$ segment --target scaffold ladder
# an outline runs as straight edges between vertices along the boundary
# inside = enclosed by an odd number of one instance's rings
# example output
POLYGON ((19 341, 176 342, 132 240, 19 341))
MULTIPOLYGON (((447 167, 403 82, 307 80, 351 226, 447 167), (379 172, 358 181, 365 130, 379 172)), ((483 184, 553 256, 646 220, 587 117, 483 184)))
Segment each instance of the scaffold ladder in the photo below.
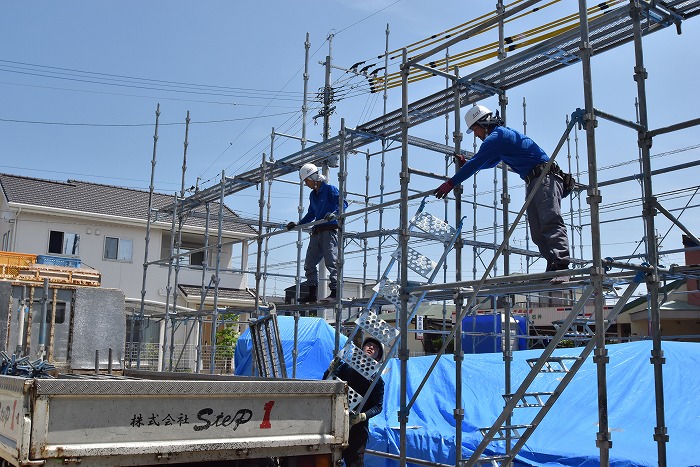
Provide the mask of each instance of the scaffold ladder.
POLYGON ((287 374, 284 359, 284 355, 282 347, 276 313, 270 313, 269 315, 252 319, 249 323, 250 332, 252 344, 252 352, 254 365, 259 375, 265 378, 286 378, 287 374))
MULTIPOLYGON (((580 298, 565 319, 561 321, 554 336, 540 357, 526 360, 530 370, 514 394, 503 394, 505 405, 503 411, 491 427, 479 429, 484 437, 470 458, 462 462, 462 466, 490 466, 497 467, 510 465, 515 457, 591 353, 596 343, 595 339, 590 339, 585 346, 572 349, 578 355, 556 356, 552 355, 558 344, 570 335, 580 325, 582 312, 586 303, 593 293, 594 287, 590 285, 584 289, 580 298), (553 391, 539 391, 535 388, 542 378, 551 378, 555 376, 559 382, 553 391), (523 419, 532 416, 529 422, 510 425, 505 425, 506 421, 511 419, 517 409, 523 419), (506 445, 505 453, 497 452, 499 448, 489 446, 492 441, 514 441, 513 446, 506 445), (488 451, 487 456, 481 456, 488 451)), ((605 330, 613 322, 643 278, 637 276, 605 318, 605 330)))
MULTIPOLYGON (((392 254, 389 262, 377 284, 373 289, 374 293, 358 316, 355 329, 344 346, 335 357, 344 362, 371 382, 367 394, 371 393, 384 367, 397 348, 400 336, 399 329, 382 320, 372 309, 377 297, 381 296, 400 310, 401 304, 400 296, 401 288, 399 282, 389 279, 389 275, 396 262, 401 259, 401 249, 399 246, 392 254), (353 343, 354 338, 360 330, 367 336, 371 336, 379 341, 384 347, 384 355, 383 362, 378 362, 369 357, 353 343)), ((455 229, 442 220, 424 211, 427 197, 424 197, 415 215, 409 222, 409 232, 416 228, 426 234, 426 239, 442 243, 444 252, 436 262, 409 246, 406 253, 408 268, 427 280, 426 284, 433 283, 460 233, 463 219, 455 229)), ((418 295, 410 295, 407 308, 409 310, 407 322, 412 320, 426 294, 423 292, 418 295)), ((361 411, 365 399, 349 387, 348 401, 350 411, 361 411)), ((329 373, 328 378, 340 379, 329 373)))

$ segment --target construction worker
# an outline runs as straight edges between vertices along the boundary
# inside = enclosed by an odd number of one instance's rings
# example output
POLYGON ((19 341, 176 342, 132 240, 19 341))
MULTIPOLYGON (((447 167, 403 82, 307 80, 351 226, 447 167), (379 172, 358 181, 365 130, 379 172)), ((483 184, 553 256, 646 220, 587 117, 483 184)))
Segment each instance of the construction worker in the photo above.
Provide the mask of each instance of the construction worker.
MULTIPOLYGON (((546 271, 555 271, 568 269, 570 257, 567 230, 561 215, 561 200, 571 189, 571 175, 563 173, 556 163, 551 164, 549 172, 537 187, 534 182, 540 175, 549 159, 548 155, 529 137, 513 129, 503 126, 502 120, 485 106, 477 105, 466 112, 465 119, 468 128, 467 133, 473 133, 483 142, 474 156, 468 160, 463 156, 455 156, 459 170, 454 176, 437 188, 434 194, 439 199, 445 198, 452 189, 482 169, 495 167, 499 162, 505 163, 525 181, 527 196, 535 189, 535 195, 527 209, 528 218, 532 239, 547 262, 546 271), (568 185, 564 186, 565 177, 568 185)), ((569 276, 558 276, 551 280, 556 283, 569 281, 569 276)))
MULTIPOLYGON (((305 163, 299 171, 301 181, 312 190, 309 197, 309 205, 307 213, 296 223, 291 221, 287 225, 287 229, 291 230, 304 224, 325 219, 327 222, 313 226, 306 253, 304 267, 308 292, 300 298, 300 303, 312 303, 318 300, 318 271, 317 266, 323 258, 329 277, 329 284, 330 294, 322 301, 331 302, 336 300, 338 240, 337 234, 338 224, 336 217, 339 206, 339 191, 337 187, 326 183, 326 177, 320 173, 318 167, 311 163, 305 163)), ((343 205, 347 207, 345 200, 343 205)))
MULTIPOLYGON (((348 445, 343 451, 342 456, 346 467, 364 467, 364 455, 369 437, 369 419, 381 413, 383 409, 384 389, 384 380, 379 376, 371 393, 367 395, 368 390, 372 382, 347 364, 336 358, 332 361, 330 366, 324 375, 325 380, 331 373, 346 382, 355 391, 363 397, 364 401, 361 413, 351 412, 349 419, 350 427, 348 445)), ((376 361, 381 362, 384 355, 383 345, 373 337, 366 337, 363 342, 362 349, 365 354, 376 361)))

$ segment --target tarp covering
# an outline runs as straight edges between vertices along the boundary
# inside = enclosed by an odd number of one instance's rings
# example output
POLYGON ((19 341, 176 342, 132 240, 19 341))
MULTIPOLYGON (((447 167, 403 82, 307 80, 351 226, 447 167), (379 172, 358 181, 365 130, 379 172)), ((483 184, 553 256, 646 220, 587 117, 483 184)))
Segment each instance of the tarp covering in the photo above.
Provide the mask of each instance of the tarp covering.
MULTIPOLYGON (((658 466, 657 445, 653 438, 656 421, 656 403, 654 389, 654 369, 650 362, 652 342, 643 341, 608 346, 607 385, 608 422, 611 435, 610 466, 658 466)), ((597 367, 590 355, 516 458, 515 465, 599 467, 599 451, 595 443, 598 425, 597 367)), ((664 361, 663 370, 666 424, 670 441, 666 444, 667 466, 700 466, 700 343, 663 342, 664 361)), ((441 357, 410 411, 407 434, 407 457, 454 466, 455 460, 455 424, 453 416, 455 399, 455 364, 452 354, 441 357)), ((501 353, 467 354, 462 365, 463 425, 463 459, 467 459, 483 438, 478 428, 490 427, 500 414, 504 404, 504 363, 501 353)), ((383 412, 370 420, 369 450, 399 454, 400 361, 391 359, 384 370, 385 396, 383 412)), ((299 322, 299 340, 297 378, 320 379, 333 355, 335 330, 319 318, 301 318, 299 322)), ((407 400, 411 399, 434 360, 433 356, 410 358, 408 362, 407 400)), ((512 366, 512 393, 530 370, 525 359, 537 358, 542 350, 514 351, 512 366)), ((239 340, 235 354, 236 374, 250 374, 250 336, 247 330, 239 340)), ((280 332, 290 377, 294 329, 294 318, 278 317, 280 332)), ((561 373, 539 374, 531 391, 552 391, 558 383, 561 373)), ((395 467, 399 462, 367 454, 364 463, 369 467, 395 467)), ((515 409, 512 424, 528 424, 537 409, 515 409)), ((557 349, 554 356, 578 356, 581 349, 557 349)), ((504 442, 492 442, 485 455, 496 454, 504 442)), ((345 344, 346 337, 341 335, 341 346, 345 344)))
MULTIPOLYGON (((653 368, 650 362, 652 342, 645 341, 608 346, 610 362, 607 366, 608 421, 611 434, 610 466, 658 466, 657 445, 653 438, 656 421, 653 368)), ((516 465, 553 466, 599 466, 599 450, 595 444, 598 421, 598 411, 596 367, 590 356, 516 458, 516 465)), ((665 421, 670 439, 666 446, 668 466, 700 466, 700 372, 700 343, 663 342, 665 362, 663 369, 665 400, 665 421)), ((455 389, 455 362, 450 354, 441 358, 410 412, 407 433, 407 457, 455 465, 455 424, 453 416, 455 389)), ((463 426, 463 458, 468 458, 482 438, 479 428, 489 427, 499 415, 504 404, 504 363, 501 354, 466 355, 462 366, 464 419, 463 426)), ((399 454, 399 425, 396 414, 400 406, 400 361, 393 359, 384 370, 385 398, 383 413, 370 420, 371 435, 368 449, 399 454)), ((412 358, 408 362, 407 397, 409 401, 435 358, 429 356, 412 358)), ((526 359, 538 357, 542 350, 515 351, 512 367, 513 393, 529 371, 526 359)), ((562 373, 539 374, 532 390, 537 391, 553 391, 562 373)), ((365 460, 367 467, 398 466, 398 462, 367 455, 365 460)), ((539 409, 516 409, 512 424, 530 423, 533 412, 525 419, 520 411, 535 411, 539 409)), ((579 354, 580 349, 558 349, 554 356, 571 356, 579 354)), ((485 454, 496 454, 492 447, 502 446, 504 442, 493 442, 485 454)))
MULTIPOLYGON (((321 379, 330 362, 334 358, 335 338, 335 330, 323 318, 305 317, 300 317, 298 323, 298 349, 296 378, 301 379, 321 379)), ((287 374, 291 378, 293 374, 292 368, 293 360, 294 334, 295 321, 293 317, 279 316, 277 318, 287 374)), ((236 375, 252 375, 252 343, 249 328, 239 338, 236 346, 234 358, 236 375)), ((344 346, 347 337, 340 334, 340 347, 344 346)))

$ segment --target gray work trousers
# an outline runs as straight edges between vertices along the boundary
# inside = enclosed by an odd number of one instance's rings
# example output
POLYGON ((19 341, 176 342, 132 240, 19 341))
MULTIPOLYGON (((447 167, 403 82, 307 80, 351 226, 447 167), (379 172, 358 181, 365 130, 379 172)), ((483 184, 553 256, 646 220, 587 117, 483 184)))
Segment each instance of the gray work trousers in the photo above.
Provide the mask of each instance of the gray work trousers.
POLYGON ((322 258, 329 273, 329 288, 334 291, 337 287, 337 263, 338 245, 337 230, 322 230, 324 231, 315 232, 310 235, 308 248, 307 248, 304 267, 307 284, 308 286, 318 286, 318 271, 317 266, 322 258))
MULTIPOLYGON (((567 230, 561 214, 561 204, 563 188, 563 182, 560 177, 547 173, 527 209, 528 218, 531 236, 533 241, 537 246, 541 254, 547 261, 547 271, 554 271, 568 268, 570 261, 570 255, 567 230)), ((537 187, 534 180, 527 187, 526 191, 527 195, 537 187)))

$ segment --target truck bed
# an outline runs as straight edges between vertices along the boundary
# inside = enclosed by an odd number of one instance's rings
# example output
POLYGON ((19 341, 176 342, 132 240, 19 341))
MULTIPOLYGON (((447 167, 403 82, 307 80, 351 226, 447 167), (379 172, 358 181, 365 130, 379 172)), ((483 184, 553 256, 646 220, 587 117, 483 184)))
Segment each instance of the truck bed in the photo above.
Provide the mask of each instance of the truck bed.
POLYGON ((0 455, 12 465, 63 465, 73 463, 92 466, 143 465, 172 464, 332 453, 334 460, 347 440, 347 402, 344 383, 331 381, 273 380, 243 377, 210 377, 199 375, 132 373, 128 376, 114 377, 93 375, 63 376, 53 379, 28 379, 0 375, 0 455))

